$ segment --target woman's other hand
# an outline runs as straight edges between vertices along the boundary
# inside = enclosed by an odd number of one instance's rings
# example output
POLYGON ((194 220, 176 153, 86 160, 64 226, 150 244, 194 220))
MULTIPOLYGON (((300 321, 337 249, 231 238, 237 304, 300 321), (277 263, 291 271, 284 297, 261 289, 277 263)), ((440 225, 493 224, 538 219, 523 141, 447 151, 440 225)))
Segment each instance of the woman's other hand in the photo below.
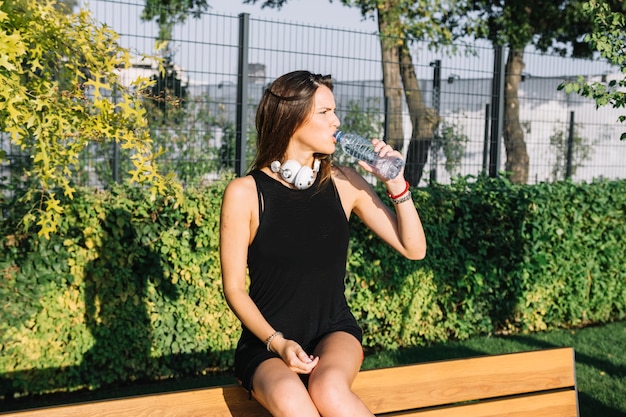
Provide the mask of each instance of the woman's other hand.
POLYGON ((283 360, 291 370, 299 374, 310 374, 319 361, 319 357, 315 357, 306 353, 304 349, 296 342, 292 340, 281 337, 272 342, 273 351, 280 355, 283 360))

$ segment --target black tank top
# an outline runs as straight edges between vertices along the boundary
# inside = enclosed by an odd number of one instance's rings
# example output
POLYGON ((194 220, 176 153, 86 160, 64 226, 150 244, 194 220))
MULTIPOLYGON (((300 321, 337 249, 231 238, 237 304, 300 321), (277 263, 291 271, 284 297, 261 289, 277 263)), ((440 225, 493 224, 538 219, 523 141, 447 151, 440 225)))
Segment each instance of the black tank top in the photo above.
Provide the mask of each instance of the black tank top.
MULTIPOLYGON (((344 293, 345 286, 344 282, 349 235, 349 225, 332 179, 321 186, 319 176, 309 189, 301 190, 291 189, 259 170, 250 173, 256 182, 259 201, 259 225, 257 233, 248 250, 248 265, 250 277, 250 295, 268 322, 277 330, 281 331, 286 338, 296 340, 304 347, 317 338, 327 333, 345 328, 358 326, 347 304, 344 293)), ((244 328, 241 343, 256 337, 244 328)))

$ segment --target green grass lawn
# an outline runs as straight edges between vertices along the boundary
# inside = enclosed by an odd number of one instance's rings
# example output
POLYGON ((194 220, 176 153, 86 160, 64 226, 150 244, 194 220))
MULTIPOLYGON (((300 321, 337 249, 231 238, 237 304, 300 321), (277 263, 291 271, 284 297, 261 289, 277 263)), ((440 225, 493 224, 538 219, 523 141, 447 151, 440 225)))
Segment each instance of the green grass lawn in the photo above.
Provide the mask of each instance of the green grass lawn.
POLYGON ((468 340, 423 347, 390 351, 380 351, 366 356, 363 366, 366 369, 429 361, 476 356, 487 354, 497 354, 558 347, 574 347, 575 353, 579 404, 581 417, 626 417, 626 322, 617 322, 611 324, 571 330, 560 330, 542 333, 496 337, 481 337, 468 340))
MULTIPOLYGON (((416 348, 370 352, 366 354, 363 368, 367 369, 401 365, 412 363, 533 350, 558 347, 573 347, 575 351, 579 404, 581 417, 626 417, 626 321, 599 326, 595 326, 573 330, 561 330, 523 335, 504 336, 492 337, 488 336, 416 348)), ((17 399, 8 404, 0 404, 0 411, 4 411, 57 404, 63 404, 88 400, 111 398, 234 383, 233 376, 223 374, 180 380, 87 392, 64 393, 17 399)))

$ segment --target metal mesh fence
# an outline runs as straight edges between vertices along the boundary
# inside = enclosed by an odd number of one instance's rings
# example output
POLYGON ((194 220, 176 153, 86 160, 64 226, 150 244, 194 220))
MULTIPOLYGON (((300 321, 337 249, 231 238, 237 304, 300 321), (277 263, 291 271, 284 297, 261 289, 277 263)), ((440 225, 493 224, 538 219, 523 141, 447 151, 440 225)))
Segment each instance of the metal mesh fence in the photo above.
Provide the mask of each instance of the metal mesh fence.
MULTIPOLYGON (((236 139, 242 137, 247 143, 246 160, 250 162, 254 149, 254 111, 265 87, 275 78, 289 71, 302 69, 333 75, 338 114, 347 128, 358 117, 365 118, 373 134, 384 135, 385 112, 379 39, 377 34, 340 28, 249 18, 247 43, 242 46, 240 33, 242 16, 204 13, 198 18, 191 18, 174 29, 169 45, 175 77, 185 94, 184 107, 164 110, 153 127, 153 139, 167 151, 161 158, 161 168, 175 171, 184 182, 217 178, 223 171, 234 170, 237 158, 236 139), (243 46, 247 55, 247 85, 243 132, 237 130, 237 89, 242 77, 238 71, 243 46)), ((530 159, 529 183, 564 179, 567 165, 567 141, 572 138, 574 146, 570 160, 571 178, 576 181, 590 181, 597 178, 626 178, 626 143, 618 140, 625 127, 616 121, 620 112, 611 108, 596 108, 592 101, 557 90, 562 81, 581 75, 598 80, 610 78, 618 70, 601 61, 570 59, 525 51, 525 65, 519 95, 520 118, 530 159)), ((426 44, 416 43, 411 46, 415 69, 425 104, 437 109, 441 119, 435 138, 455 146, 432 146, 421 185, 431 178, 446 184, 455 175, 476 175, 485 170, 489 135, 489 106, 492 102, 492 84, 494 69, 494 50, 489 44, 474 44, 469 51, 459 44, 456 53, 429 50, 426 44)), ((92 0, 81 5, 90 9, 95 19, 113 28, 120 36, 120 44, 132 51, 136 58, 134 68, 122 69, 122 78, 130 80, 139 75, 154 76, 157 68, 148 60, 139 58, 144 54, 153 54, 159 27, 153 22, 144 22, 139 18, 145 3, 92 0)), ((76 182, 94 186, 103 186, 125 174, 124 154, 110 147, 103 149, 95 146, 83 155, 84 166, 76 176, 76 182)), ((3 165, 0 177, 10 178, 23 155, 1 135, 2 145, 13 165, 3 165)), ((403 117, 405 147, 411 132, 410 117, 406 108, 403 117)), ((506 153, 502 148, 499 160, 506 161, 506 153)))

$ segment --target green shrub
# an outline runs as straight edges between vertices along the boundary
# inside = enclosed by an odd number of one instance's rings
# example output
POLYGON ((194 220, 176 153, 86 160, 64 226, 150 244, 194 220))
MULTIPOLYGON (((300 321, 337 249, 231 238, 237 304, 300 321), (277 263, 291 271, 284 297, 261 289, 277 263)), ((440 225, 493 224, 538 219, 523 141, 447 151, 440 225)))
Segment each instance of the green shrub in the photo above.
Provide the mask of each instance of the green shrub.
MULTIPOLYGON (((68 390, 200 374, 231 368, 240 325, 228 308, 222 295, 219 259, 219 211, 226 180, 207 186, 186 190, 183 202, 165 196, 151 202, 149 193, 138 188, 116 188, 106 192, 78 189, 59 225, 59 232, 46 239, 25 231, 18 222, 21 207, 8 201, 2 203, 5 216, 0 223, 0 296, 5 304, 0 313, 0 396, 68 390)), ((353 222, 346 281, 347 297, 364 331, 364 344, 371 349, 415 346, 484 334, 524 332, 608 322, 626 317, 626 271, 624 242, 626 237, 626 181, 605 181, 582 185, 566 182, 528 186, 511 184, 507 179, 459 178, 451 186, 436 185, 412 191, 429 241, 427 257, 419 262, 407 260, 391 250, 357 220, 353 222)))
POLYGON ((149 194, 138 189, 115 189, 109 192, 93 192, 82 190, 76 194, 61 222, 59 232, 48 240, 33 234, 19 234, 6 228, 1 244, 4 255, 0 261, 3 279, 0 285, 0 295, 7 304, 0 317, 1 350, 0 371, 4 378, 3 392, 31 392, 99 386, 127 381, 170 377, 201 372, 214 367, 227 368, 232 363, 232 349, 238 334, 238 322, 227 310, 221 291, 218 249, 219 208, 223 186, 217 186, 187 192, 183 204, 177 206, 174 199, 162 198, 155 203, 150 201, 149 194), (30 371, 53 370, 47 373, 30 371))

